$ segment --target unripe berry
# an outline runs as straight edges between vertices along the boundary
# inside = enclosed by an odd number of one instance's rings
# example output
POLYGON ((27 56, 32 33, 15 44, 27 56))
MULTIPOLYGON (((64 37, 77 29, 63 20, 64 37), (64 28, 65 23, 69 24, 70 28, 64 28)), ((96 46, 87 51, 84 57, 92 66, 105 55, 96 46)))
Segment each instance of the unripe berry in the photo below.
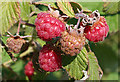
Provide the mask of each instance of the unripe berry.
POLYGON ((21 38, 17 37, 11 37, 7 39, 7 44, 9 51, 11 51, 15 53, 19 53, 21 50, 21 48, 25 42, 25 40, 21 38))

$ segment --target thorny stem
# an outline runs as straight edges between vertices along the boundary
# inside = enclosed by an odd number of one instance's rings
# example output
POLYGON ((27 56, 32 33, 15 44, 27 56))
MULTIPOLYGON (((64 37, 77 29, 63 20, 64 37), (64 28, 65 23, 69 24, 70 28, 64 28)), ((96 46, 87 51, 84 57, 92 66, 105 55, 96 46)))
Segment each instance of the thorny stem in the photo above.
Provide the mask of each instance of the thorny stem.
POLYGON ((30 13, 30 18, 34 13, 35 15, 35 11, 34 11, 30 13))
POLYGON ((81 18, 79 17, 76 28, 77 29, 79 25, 80 21, 81 18))
POLYGON ((35 27, 35 25, 33 24, 31 24, 21 20, 21 24, 33 27, 35 27))
POLYGON ((11 36, 9 37, 15 37, 8 31, 7 30, 7 34, 11 36))
POLYGON ((20 18, 17 31, 16 35, 19 35, 20 28, 21 22, 21 18, 20 18))
POLYGON ((51 4, 50 5, 49 3, 48 8, 52 13, 53 9, 51 8, 51 4))
POLYGON ((33 48, 31 47, 29 47, 28 50, 27 50, 21 54, 20 53, 20 58, 21 58, 32 52, 33 52, 33 48))
POLYGON ((30 35, 26 35, 28 36, 20 36, 20 38, 22 38, 33 37, 30 35))
POLYGON ((21 15, 20 17, 21 12, 20 5, 18 1, 19 6, 18 7, 20 12, 18 13, 19 17, 19 22, 17 31, 16 35, 19 35, 20 28, 21 22, 21 15))

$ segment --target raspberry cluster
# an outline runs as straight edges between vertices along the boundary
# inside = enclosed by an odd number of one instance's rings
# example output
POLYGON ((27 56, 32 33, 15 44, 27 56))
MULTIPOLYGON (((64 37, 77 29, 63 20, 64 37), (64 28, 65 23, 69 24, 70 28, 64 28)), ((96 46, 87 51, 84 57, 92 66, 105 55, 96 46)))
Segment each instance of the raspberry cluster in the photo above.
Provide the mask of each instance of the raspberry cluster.
MULTIPOLYGON (((78 21, 77 25, 76 25, 72 27, 70 25, 66 26, 65 25, 64 23, 50 14, 51 13, 40 12, 37 16, 36 21, 35 19, 36 30, 38 34, 39 38, 45 41, 52 41, 52 38, 59 37, 61 38, 58 40, 59 46, 55 45, 49 45, 51 44, 44 45, 44 47, 40 50, 39 54, 39 58, 38 60, 40 68, 41 68, 46 71, 51 72, 57 71, 58 70, 62 67, 61 60, 61 53, 63 53, 69 55, 74 56, 80 53, 85 44, 86 39, 88 39, 90 41, 96 42, 103 41, 106 36, 107 36, 109 29, 109 28, 104 17, 99 14, 98 10, 95 11, 89 15, 90 16, 84 14, 82 15, 76 14, 79 16, 83 16, 82 21, 78 20, 78 21), (53 48, 57 47, 62 51, 58 52, 53 48), (80 24, 80 28, 78 28, 79 23, 78 25, 79 22, 80 24), (67 30, 66 28, 67 26, 67 30)), ((55 42, 54 44, 56 44, 55 42)))
POLYGON ((26 77, 27 75, 30 80, 31 80, 31 76, 33 76, 34 72, 33 64, 32 61, 29 61, 25 66, 25 70, 24 70, 26 77))

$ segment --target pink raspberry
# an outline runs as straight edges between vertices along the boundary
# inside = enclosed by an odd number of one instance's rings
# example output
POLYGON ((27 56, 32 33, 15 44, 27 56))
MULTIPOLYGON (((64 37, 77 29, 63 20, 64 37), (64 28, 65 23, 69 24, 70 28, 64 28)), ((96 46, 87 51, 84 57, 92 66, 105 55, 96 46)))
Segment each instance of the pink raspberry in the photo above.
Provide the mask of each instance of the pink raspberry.
POLYGON ((41 39, 45 41, 49 41, 53 38, 61 36, 61 32, 65 31, 66 29, 65 24, 61 21, 57 19, 48 13, 42 12, 40 12, 37 16, 36 21, 35 19, 36 30, 38 35, 41 39))
POLYGON ((54 51, 50 45, 45 45, 41 50, 39 54, 39 62, 40 68, 41 68, 46 71, 52 72, 56 71, 60 69, 62 65, 61 64, 61 55, 57 52, 54 51))
POLYGON ((31 81, 31 77, 34 73, 34 70, 32 61, 29 61, 25 66, 25 75, 28 76, 28 77, 31 81))
POLYGON ((96 42, 103 41, 106 36, 107 36, 109 30, 109 26, 107 25, 106 20, 103 16, 100 16, 100 19, 91 26, 86 26, 84 31, 85 33, 85 37, 90 41, 96 42))

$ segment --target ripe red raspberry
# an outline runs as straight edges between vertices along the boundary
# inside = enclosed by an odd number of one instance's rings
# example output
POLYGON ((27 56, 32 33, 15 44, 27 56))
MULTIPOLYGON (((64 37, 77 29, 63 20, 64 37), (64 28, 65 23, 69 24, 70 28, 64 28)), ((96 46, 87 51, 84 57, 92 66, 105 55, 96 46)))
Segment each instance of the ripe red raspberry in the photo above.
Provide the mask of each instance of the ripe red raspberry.
POLYGON ((45 41, 49 41, 53 38, 61 36, 61 32, 65 31, 66 28, 64 23, 51 15, 51 14, 43 12, 40 12, 37 16, 36 21, 35 19, 36 30, 38 35, 41 39, 45 41))
POLYGON ((103 16, 100 16, 100 19, 97 21, 91 26, 87 25, 89 26, 86 26, 84 31, 85 33, 85 37, 90 41, 97 42, 105 40, 104 39, 107 35, 109 30, 109 26, 107 25, 106 20, 103 16))
POLYGON ((60 53, 54 51, 50 45, 45 45, 41 50, 39 54, 39 61, 38 59, 40 67, 41 68, 46 71, 52 72, 56 71, 60 69, 62 65, 61 64, 61 57, 60 53))
POLYGON ((25 75, 28 76, 28 77, 31 81, 31 77, 34 73, 34 70, 32 61, 29 61, 25 66, 25 75))

